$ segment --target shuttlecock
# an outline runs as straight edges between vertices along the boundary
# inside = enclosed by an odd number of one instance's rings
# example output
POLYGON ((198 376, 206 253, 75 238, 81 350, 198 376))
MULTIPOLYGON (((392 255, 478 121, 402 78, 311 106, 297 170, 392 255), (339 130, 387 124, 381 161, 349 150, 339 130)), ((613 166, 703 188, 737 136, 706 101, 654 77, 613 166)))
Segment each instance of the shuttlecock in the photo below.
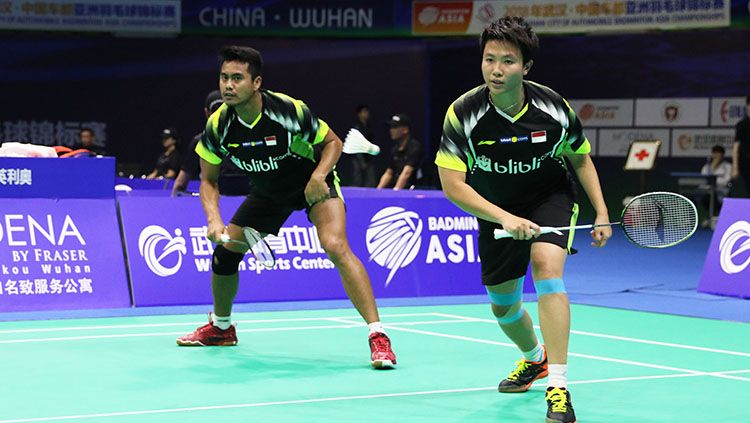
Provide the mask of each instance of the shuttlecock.
POLYGON ((347 154, 359 154, 363 153, 373 155, 378 155, 380 152, 380 147, 367 140, 359 130, 352 128, 348 133, 345 139, 343 147, 343 152, 347 154))

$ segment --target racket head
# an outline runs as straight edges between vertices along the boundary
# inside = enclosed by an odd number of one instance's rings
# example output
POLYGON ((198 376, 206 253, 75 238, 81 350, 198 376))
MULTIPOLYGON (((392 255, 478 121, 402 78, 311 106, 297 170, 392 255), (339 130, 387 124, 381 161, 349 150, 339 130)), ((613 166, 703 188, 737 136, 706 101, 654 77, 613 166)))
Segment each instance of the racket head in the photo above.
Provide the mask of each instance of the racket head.
POLYGON ((260 264, 269 269, 273 268, 275 264, 275 256, 271 248, 263 238, 263 235, 256 230, 250 227, 243 227, 242 230, 243 236, 250 250, 260 264))
POLYGON ((670 192, 652 192, 639 195, 631 199, 622 211, 621 218, 621 226, 627 239, 634 244, 646 248, 667 248, 678 244, 688 239, 696 231, 698 223, 698 216, 696 208, 692 201, 682 195, 670 192))

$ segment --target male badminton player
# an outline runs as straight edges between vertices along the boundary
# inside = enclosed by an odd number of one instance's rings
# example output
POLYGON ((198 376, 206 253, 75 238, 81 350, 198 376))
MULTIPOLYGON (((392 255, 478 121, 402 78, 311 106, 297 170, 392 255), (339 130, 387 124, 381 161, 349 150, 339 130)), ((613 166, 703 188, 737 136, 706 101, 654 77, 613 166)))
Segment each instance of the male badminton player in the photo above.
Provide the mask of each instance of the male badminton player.
MULTIPOLYGON (((201 140, 195 148, 201 159, 200 197, 208 221, 207 238, 217 243, 226 232, 230 239, 243 239, 242 227, 249 226, 263 234, 277 234, 282 225, 293 211, 304 209, 317 230, 322 247, 338 269, 348 296, 370 328, 369 340, 372 365, 377 368, 395 366, 396 358, 380 321, 369 278, 361 262, 351 251, 346 236, 344 204, 334 166, 342 153, 342 142, 324 121, 315 117, 305 103, 283 94, 262 89, 262 59, 259 52, 249 47, 228 46, 221 49, 219 84, 224 103, 208 120, 201 140), (252 185, 250 193, 235 213, 227 227, 222 220, 219 209, 218 179, 221 162, 228 159, 248 173, 252 185)), ((238 266, 248 246, 230 242, 216 247, 212 259, 212 286, 214 309, 208 324, 177 340, 179 346, 222 346, 237 344, 236 331, 231 322, 231 309, 239 284, 238 266)))
MULTIPOLYGON (((575 223, 578 213, 573 182, 565 158, 569 161, 596 211, 596 224, 609 223, 608 214, 595 168, 589 155, 590 145, 583 133, 580 121, 565 100, 550 88, 523 79, 531 69, 539 41, 529 24, 520 17, 504 17, 490 24, 481 35, 483 85, 468 91, 450 105, 445 118, 441 144, 435 160, 445 195, 459 207, 479 218, 479 246, 482 280, 489 295, 492 311, 504 333, 517 345, 523 355, 517 366, 499 385, 499 392, 525 392, 535 380, 550 376, 546 392, 547 422, 575 422, 575 416, 566 382, 568 341, 570 326, 570 307, 562 277, 566 255, 571 251, 572 235, 540 234, 540 226, 568 226, 575 223), (530 316, 522 307, 523 281, 530 259, 538 300, 540 323, 545 344, 541 345, 534 332, 530 316), (492 230, 501 227, 514 237, 495 241, 492 230)), ((592 245, 602 247, 611 235, 611 227, 601 227, 592 231, 592 245)))

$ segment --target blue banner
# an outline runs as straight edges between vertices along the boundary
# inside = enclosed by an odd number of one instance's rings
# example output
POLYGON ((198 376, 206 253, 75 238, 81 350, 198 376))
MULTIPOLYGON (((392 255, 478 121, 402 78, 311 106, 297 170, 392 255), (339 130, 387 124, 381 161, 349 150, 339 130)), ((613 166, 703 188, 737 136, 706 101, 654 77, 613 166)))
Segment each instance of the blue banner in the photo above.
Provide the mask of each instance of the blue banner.
POLYGON ((115 157, 70 158, 65 159, 55 158, 10 158, 0 157, 0 198, 114 198, 115 157))
MULTIPOLYGON (((363 262, 371 279, 376 298, 482 294, 486 292, 481 284, 477 245, 476 220, 451 204, 441 192, 415 191, 400 193, 362 189, 344 189, 347 207, 347 232, 352 250, 363 262)), ((205 238, 206 222, 199 198, 191 198, 134 197, 120 197, 120 208, 135 306, 194 304, 211 304, 210 265, 214 246, 205 238)), ((252 255, 246 255, 240 266, 241 285, 236 302, 346 299, 338 273, 320 245, 315 229, 302 211, 292 214, 277 236, 266 238, 278 259, 275 268, 268 270, 258 264, 252 255)), ((220 204, 225 224, 244 198, 234 197, 223 197, 220 204)))
POLYGON ((314 2, 298 0, 279 0, 271 2, 250 2, 238 0, 208 1, 183 2, 183 14, 182 31, 187 34, 203 34, 275 36, 308 36, 312 35, 321 37, 376 36, 410 36, 411 1, 393 0, 389 2, 374 0, 344 1, 346 0, 322 0, 314 2))
POLYGON ((130 307, 130 299, 114 199, 87 199, 83 200, 65 199, 28 199, 24 200, 0 198, 0 308, 0 312, 15 311, 109 308, 130 307))

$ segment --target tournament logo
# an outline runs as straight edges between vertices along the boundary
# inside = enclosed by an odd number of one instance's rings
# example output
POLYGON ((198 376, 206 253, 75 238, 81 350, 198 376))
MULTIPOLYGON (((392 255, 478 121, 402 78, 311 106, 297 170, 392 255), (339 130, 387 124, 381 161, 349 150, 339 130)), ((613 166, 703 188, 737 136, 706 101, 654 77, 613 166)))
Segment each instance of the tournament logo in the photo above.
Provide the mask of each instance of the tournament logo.
POLYGON ((139 251, 151 271, 158 276, 165 277, 176 274, 180 269, 182 262, 182 258, 187 252, 185 239, 181 235, 181 229, 175 229, 175 237, 162 227, 155 225, 150 225, 143 229, 139 236, 138 243, 139 251), (164 263, 173 263, 170 267, 164 263), (176 259, 169 257, 175 255, 176 259))
POLYGON ((722 236, 719 246, 720 254, 720 264, 723 271, 728 274, 735 274, 744 271, 750 264, 750 254, 747 254, 744 261, 737 263, 735 261, 741 254, 750 252, 750 222, 744 221, 737 221, 728 227, 722 236))
POLYGON ((409 265, 414 259, 419 251, 421 244, 421 235, 423 228, 423 223, 417 213, 393 206, 382 209, 371 218, 369 227, 366 232, 366 247, 370 255, 369 260, 374 261, 379 265, 390 270, 385 286, 387 287, 397 271, 409 265))

